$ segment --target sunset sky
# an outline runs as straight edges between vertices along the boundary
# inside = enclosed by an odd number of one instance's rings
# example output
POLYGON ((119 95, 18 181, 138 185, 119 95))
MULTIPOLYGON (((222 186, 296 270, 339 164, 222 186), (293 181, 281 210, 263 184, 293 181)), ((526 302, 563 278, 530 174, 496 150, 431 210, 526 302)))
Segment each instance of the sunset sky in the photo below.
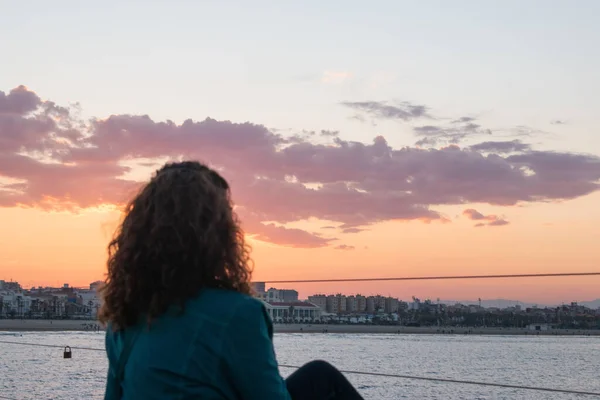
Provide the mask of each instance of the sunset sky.
MULTIPOLYGON (((69 284, 83 286, 104 277, 107 243, 120 218, 119 208, 160 165, 169 159, 196 158, 220 169, 232 186, 234 201, 254 251, 255 280, 600 271, 600 26, 598 1, 421 1, 309 1, 299 2, 261 1, 105 1, 101 2, 47 1, 12 2, 2 6, 0 25, 0 279, 20 281, 24 286, 69 284)), ((600 277, 481 281, 445 281, 291 285, 305 296, 319 291, 454 299, 500 298, 549 303, 600 298, 600 277)))

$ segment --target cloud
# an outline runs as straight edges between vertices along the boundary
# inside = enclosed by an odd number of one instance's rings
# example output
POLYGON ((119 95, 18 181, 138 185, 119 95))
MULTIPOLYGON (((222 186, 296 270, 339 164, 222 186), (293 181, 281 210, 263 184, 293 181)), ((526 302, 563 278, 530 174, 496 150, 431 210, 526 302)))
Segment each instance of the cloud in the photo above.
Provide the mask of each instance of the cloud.
POLYGON ((465 116, 463 117, 461 117, 452 121, 453 124, 464 123, 468 123, 472 122, 476 120, 476 118, 465 116))
POLYGON ((488 218, 476 210, 474 209, 467 209, 463 211, 463 215, 472 220, 483 220, 488 218))
POLYGON ((0 113, 7 114, 24 115, 37 109, 42 103, 41 99, 33 92, 29 91, 25 86, 20 86, 10 91, 7 96, 4 92, 0 92, 0 113))
POLYGON ((338 250, 342 250, 346 251, 353 250, 356 248, 353 246, 343 244, 341 245, 335 246, 334 249, 338 250))
POLYGON ((517 139, 510 141, 489 141, 470 146, 470 149, 475 151, 482 152, 508 153, 517 152, 525 152, 531 150, 531 145, 524 143, 517 139))
POLYGON ((548 132, 538 129, 534 128, 524 125, 518 125, 514 127, 507 130, 508 136, 525 137, 530 137, 542 135, 547 135, 548 132))
POLYGON ((555 120, 551 121, 551 124, 556 125, 563 125, 567 124, 567 122, 563 120, 555 120))
POLYGON ((509 222, 505 220, 501 219, 497 219, 499 220, 495 220, 489 223, 488 226, 503 226, 509 224, 509 222))
POLYGON ((474 209, 467 209, 463 211, 463 215, 471 220, 476 221, 487 221, 485 222, 480 222, 474 225, 474 227, 495 226, 504 226, 510 223, 503 218, 493 215, 485 215, 481 213, 474 209))
POLYGON ((41 152, 52 151, 58 151, 65 148, 82 137, 82 132, 73 128, 68 109, 56 106, 53 102, 43 101, 34 93, 23 86, 19 86, 6 94, 0 90, 0 152, 19 152, 24 149, 41 152))
POLYGON ((358 233, 364 231, 365 229, 358 228, 354 227, 349 227, 347 228, 343 228, 342 231, 344 233, 358 233))
POLYGON ((326 71, 322 73, 321 81, 322 83, 331 84, 339 84, 344 82, 352 77, 352 73, 345 71, 326 71))
POLYGON ((278 226, 272 223, 264 223, 258 220, 251 219, 242 217, 243 226, 246 232, 252 237, 259 240, 289 247, 307 248, 311 248, 327 246, 332 241, 336 238, 322 238, 317 234, 294 228, 287 228, 282 226, 278 226))
POLYGON ((404 102, 393 105, 387 104, 386 102, 370 101, 366 101, 362 102, 342 102, 343 105, 359 113, 354 117, 358 119, 364 116, 367 116, 373 119, 383 119, 409 121, 420 118, 432 118, 428 113, 428 108, 423 105, 416 105, 408 102, 404 102))
MULTIPOLYGON (((518 125, 510 128, 494 129, 485 128, 480 125, 474 117, 465 116, 450 121, 450 123, 442 125, 429 125, 417 126, 412 129, 415 135, 420 138, 414 145, 421 147, 436 147, 440 145, 458 144, 465 140, 483 136, 488 136, 495 135, 499 137, 526 137, 530 138, 535 136, 548 135, 548 132, 538 129, 523 125, 518 125)), ((484 142, 477 151, 485 151, 485 147, 495 147, 498 153, 505 153, 515 151, 524 151, 529 149, 528 145, 516 140, 511 142, 489 141, 484 142)), ((472 149, 478 149, 475 145, 472 149)))
POLYGON ((439 144, 456 144, 469 137, 492 134, 492 130, 482 128, 479 124, 473 123, 474 119, 469 117, 465 117, 452 121, 450 126, 441 126, 429 125, 413 127, 415 135, 422 138, 415 143, 418 146, 435 146, 439 144))
MULTIPOLYGON (((327 144, 313 141, 316 135, 302 134, 292 139, 258 124, 214 120, 209 118, 202 121, 187 120, 179 124, 169 121, 155 121, 146 115, 112 115, 108 118, 80 121, 72 110, 41 99, 37 94, 20 86, 6 94, 0 91, 0 207, 36 207, 48 210, 73 210, 110 204, 121 205, 135 193, 150 168, 138 166, 185 158, 198 159, 218 168, 231 183, 233 199, 247 234, 257 239, 286 246, 309 247, 333 246, 333 229, 324 235, 293 227, 293 223, 310 219, 326 221, 343 234, 356 233, 380 222, 398 220, 404 221, 443 222, 449 220, 435 208, 445 205, 487 204, 499 206, 572 199, 600 190, 600 158, 594 155, 526 149, 509 153, 499 144, 465 148, 454 145, 441 148, 392 148, 383 136, 377 136, 369 143, 349 141, 336 136, 327 144)), ((488 225, 496 220, 480 220, 488 225)), ((459 125, 474 121, 460 121, 459 125)))
POLYGON ((364 231, 365 229, 349 226, 348 227, 345 223, 344 225, 338 227, 334 226, 324 226, 320 228, 323 229, 336 230, 340 230, 343 233, 349 234, 358 233, 364 231))
POLYGON ((327 137, 335 137, 339 136, 339 131, 325 130, 321 130, 320 132, 320 136, 327 137))

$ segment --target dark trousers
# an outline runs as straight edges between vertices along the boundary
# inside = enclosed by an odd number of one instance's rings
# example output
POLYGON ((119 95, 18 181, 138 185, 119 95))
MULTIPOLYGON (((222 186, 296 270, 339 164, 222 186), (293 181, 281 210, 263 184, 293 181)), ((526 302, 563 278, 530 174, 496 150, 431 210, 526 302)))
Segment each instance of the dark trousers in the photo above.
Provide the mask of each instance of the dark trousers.
POLYGON ((324 361, 312 361, 298 369, 286 379, 287 388, 291 396, 292 400, 364 400, 363 398, 341 372, 330 364, 324 361))

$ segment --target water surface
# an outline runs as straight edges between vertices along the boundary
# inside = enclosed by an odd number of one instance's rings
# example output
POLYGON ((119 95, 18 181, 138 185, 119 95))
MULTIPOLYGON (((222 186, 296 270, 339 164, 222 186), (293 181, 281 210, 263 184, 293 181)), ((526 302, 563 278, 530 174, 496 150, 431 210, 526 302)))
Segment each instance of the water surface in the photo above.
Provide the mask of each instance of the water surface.
MULTIPOLYGON (((330 334, 278 334, 274 339, 279 362, 285 364, 300 365, 313 359, 324 359, 343 369, 385 373, 551 387, 600 392, 600 338, 590 337, 478 336, 330 334)), ((102 399, 107 365, 104 353, 100 351, 73 350, 73 359, 62 359, 62 349, 10 345, 0 343, 0 395, 21 400, 54 399, 102 399)), ((594 397, 489 387, 354 375, 348 375, 349 380, 357 386, 366 399, 508 399, 538 400, 583 399, 594 397)), ((103 333, 90 333, 32 332, 20 334, 0 334, 0 340, 78 347, 103 348, 103 333)), ((293 370, 281 368, 282 375, 287 376, 293 370)))

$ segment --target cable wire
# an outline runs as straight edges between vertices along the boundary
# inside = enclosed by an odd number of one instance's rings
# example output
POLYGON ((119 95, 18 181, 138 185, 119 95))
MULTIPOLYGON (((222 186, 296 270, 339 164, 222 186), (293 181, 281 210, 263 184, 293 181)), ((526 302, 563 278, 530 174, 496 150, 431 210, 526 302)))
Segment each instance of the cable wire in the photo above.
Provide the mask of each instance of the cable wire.
MULTIPOLYGON (((600 392, 579 391, 575 390, 542 387, 519 385, 487 382, 444 378, 437 378, 418 376, 394 374, 348 370, 339 370, 343 373, 367 376, 372 376, 392 378, 428 381, 432 382, 461 384, 496 387, 535 391, 539 391, 559 393, 583 395, 600 397, 600 392)), ((0 343, 7 344, 55 348, 64 348, 63 346, 34 343, 17 342, 9 341, 0 341, 0 343)), ((73 350, 105 351, 105 349, 88 347, 69 347, 73 350)), ((296 369, 301 368, 298 366, 280 363, 278 367, 296 369)), ((9 398, 0 396, 0 399, 16 400, 18 399, 9 398)))
MULTIPOLYGON (((63 349, 67 346, 54 345, 52 345, 37 343, 32 343, 20 342, 8 341, 0 340, 0 343, 5 344, 22 345, 38 347, 55 348, 59 348, 63 349)), ((84 350, 99 351, 105 351, 105 349, 88 347, 74 347, 68 346, 72 349, 84 350)))
POLYGON ((406 277, 386 277, 364 278, 347 278, 319 279, 289 280, 266 280, 265 283, 275 284, 284 283, 319 283, 342 282, 356 282, 379 281, 401 281, 424 280, 449 280, 472 279, 491 279, 514 278, 555 277, 593 276, 600 276, 600 272, 573 272, 571 273, 543 273, 521 274, 482 275, 470 275, 448 276, 428 276, 406 277))

